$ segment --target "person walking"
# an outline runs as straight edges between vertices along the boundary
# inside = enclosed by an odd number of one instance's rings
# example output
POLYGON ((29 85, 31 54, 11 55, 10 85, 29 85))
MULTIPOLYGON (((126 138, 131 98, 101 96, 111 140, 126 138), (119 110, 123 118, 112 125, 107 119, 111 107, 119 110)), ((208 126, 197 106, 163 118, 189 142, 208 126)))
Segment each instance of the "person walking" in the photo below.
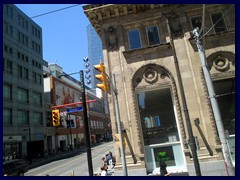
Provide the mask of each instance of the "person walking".
POLYGON ((109 153, 107 155, 107 161, 111 169, 112 167, 113 169, 113 155, 111 151, 109 151, 109 153))
POLYGON ((101 169, 100 176, 107 176, 107 173, 104 166, 101 166, 101 169))
POLYGON ((100 167, 103 167, 107 174, 108 167, 107 162, 105 157, 102 157, 102 166, 100 167))
POLYGON ((161 161, 160 164, 160 176, 170 176, 170 174, 167 170, 167 164, 163 161, 161 161))

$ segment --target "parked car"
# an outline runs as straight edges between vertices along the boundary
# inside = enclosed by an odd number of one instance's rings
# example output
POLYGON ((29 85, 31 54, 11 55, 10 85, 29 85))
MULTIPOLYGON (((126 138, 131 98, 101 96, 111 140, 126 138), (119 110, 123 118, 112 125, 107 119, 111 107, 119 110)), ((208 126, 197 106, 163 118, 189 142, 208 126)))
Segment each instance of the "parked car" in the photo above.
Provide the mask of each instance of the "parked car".
POLYGON ((28 170, 28 165, 26 161, 22 159, 16 159, 14 160, 3 162, 3 167, 4 175, 11 176, 24 176, 24 175, 28 170))

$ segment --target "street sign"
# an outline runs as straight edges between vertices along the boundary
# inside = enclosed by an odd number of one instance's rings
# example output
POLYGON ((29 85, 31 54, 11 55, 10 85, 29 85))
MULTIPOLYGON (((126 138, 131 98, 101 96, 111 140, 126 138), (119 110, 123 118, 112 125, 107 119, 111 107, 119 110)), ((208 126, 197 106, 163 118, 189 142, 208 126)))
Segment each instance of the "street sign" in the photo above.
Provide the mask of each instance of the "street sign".
POLYGON ((71 113, 79 111, 82 111, 84 109, 81 107, 76 107, 78 108, 66 109, 66 110, 67 113, 71 113))

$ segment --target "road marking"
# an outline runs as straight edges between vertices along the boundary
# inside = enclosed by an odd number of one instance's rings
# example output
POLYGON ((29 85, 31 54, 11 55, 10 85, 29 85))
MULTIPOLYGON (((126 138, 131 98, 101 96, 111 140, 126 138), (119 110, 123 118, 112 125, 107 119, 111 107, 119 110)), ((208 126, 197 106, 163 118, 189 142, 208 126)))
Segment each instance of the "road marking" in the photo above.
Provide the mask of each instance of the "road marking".
MULTIPOLYGON (((50 172, 54 172, 54 170, 59 169, 61 167, 65 166, 70 165, 70 164, 80 160, 81 159, 85 158, 84 159, 87 157, 81 156, 77 157, 76 159, 76 157, 68 162, 67 162, 63 164, 61 164, 55 167, 49 168, 45 171, 35 175, 36 176, 45 176, 46 174, 50 174, 50 172)), ((107 146, 103 147, 92 148, 92 155, 94 155, 96 156, 94 157, 92 156, 92 160, 99 158, 98 156, 95 155, 98 155, 100 154, 95 151, 99 151, 105 148, 106 148, 106 147, 107 146)), ((95 172, 99 170, 99 168, 95 168, 94 171, 95 172)), ((52 163, 54 164, 60 161, 61 161, 60 159, 59 161, 53 162, 52 163)), ((108 143, 107 147, 110 146, 111 146, 113 145, 109 145, 108 143)), ((66 174, 66 173, 65 171, 62 175, 66 174)), ((109 152, 107 150, 107 152, 105 154, 109 152)), ((70 172, 72 171, 67 171, 70 172)))

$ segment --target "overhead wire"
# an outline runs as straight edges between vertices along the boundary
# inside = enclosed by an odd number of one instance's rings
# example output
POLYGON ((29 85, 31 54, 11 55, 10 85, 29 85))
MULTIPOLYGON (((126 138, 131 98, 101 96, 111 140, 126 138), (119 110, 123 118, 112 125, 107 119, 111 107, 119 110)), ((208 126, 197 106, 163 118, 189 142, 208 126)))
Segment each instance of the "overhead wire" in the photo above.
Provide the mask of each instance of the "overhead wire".
POLYGON ((48 12, 41 14, 31 17, 30 16, 31 19, 46 15, 60 11, 75 7, 80 5, 82 4, 77 4, 75 5, 74 5, 62 8, 48 12))

